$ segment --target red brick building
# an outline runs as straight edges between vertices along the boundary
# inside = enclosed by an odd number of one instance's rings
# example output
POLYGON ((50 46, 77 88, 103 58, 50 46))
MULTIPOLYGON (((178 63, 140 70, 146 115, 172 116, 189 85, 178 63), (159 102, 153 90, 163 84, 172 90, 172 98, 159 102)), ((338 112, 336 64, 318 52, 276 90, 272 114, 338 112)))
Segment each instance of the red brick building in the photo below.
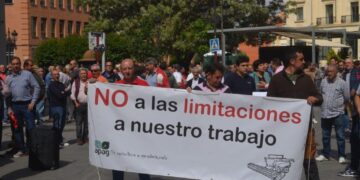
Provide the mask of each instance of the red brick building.
POLYGON ((20 57, 22 60, 28 58, 33 58, 34 51, 41 41, 50 38, 62 38, 72 34, 82 34, 84 27, 88 22, 90 16, 88 7, 84 8, 81 6, 76 6, 75 1, 77 0, 5 0, 5 21, 6 31, 14 32, 14 29, 17 33, 16 48, 14 51, 14 55, 20 57))

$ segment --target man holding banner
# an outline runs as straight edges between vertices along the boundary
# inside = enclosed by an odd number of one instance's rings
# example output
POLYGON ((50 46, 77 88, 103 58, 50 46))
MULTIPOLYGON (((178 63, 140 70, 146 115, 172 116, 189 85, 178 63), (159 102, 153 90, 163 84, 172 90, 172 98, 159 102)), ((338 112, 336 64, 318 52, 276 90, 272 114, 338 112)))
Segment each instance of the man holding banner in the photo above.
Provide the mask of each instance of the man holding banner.
MULTIPOLYGON (((304 149, 311 108, 304 99, 269 98, 227 94, 228 87, 220 83, 223 74, 222 67, 214 64, 213 68, 206 69, 208 82, 204 84, 203 92, 197 91, 190 93, 180 90, 166 88, 146 87, 142 80, 133 75, 133 60, 124 60, 121 67, 125 80, 117 82, 127 85, 117 85, 102 83, 90 84, 88 94, 89 98, 89 158, 91 165, 113 170, 113 178, 123 179, 123 171, 156 175, 196 179, 232 180, 239 179, 281 179, 286 180, 301 179, 304 149), (296 141, 288 136, 298 137, 296 141)), ((150 179, 150 176, 143 175, 140 179, 150 179)))
MULTIPOLYGON (((303 71, 304 64, 305 62, 303 53, 299 50, 293 49, 285 53, 284 66, 284 70, 273 77, 270 83, 267 96, 276 97, 292 98, 301 99, 306 99, 309 105, 321 105, 323 100, 322 96, 317 90, 314 83, 309 76, 305 75, 303 71)), ((305 173, 308 178, 306 179, 315 180, 319 180, 319 175, 317 165, 315 159, 316 148, 315 139, 315 132, 310 123, 307 137, 305 151, 305 155, 303 165, 305 169, 305 173)))
POLYGON ((212 64, 208 66, 205 70, 206 76, 206 81, 200 84, 193 89, 196 90, 197 90, 209 92, 232 93, 229 87, 228 86, 221 83, 225 69, 224 68, 221 64, 215 63, 217 64, 212 64))
MULTIPOLYGON (((122 80, 116 81, 116 83, 121 84, 126 84, 142 86, 149 86, 147 82, 136 76, 135 77, 134 65, 134 61, 131 59, 123 59, 121 63, 121 73, 122 73, 124 77, 122 80)), ((113 180, 123 180, 124 178, 124 173, 123 171, 119 171, 113 170, 113 180)), ((149 180, 151 179, 150 175, 146 174, 139 174, 139 179, 142 180, 149 180)))

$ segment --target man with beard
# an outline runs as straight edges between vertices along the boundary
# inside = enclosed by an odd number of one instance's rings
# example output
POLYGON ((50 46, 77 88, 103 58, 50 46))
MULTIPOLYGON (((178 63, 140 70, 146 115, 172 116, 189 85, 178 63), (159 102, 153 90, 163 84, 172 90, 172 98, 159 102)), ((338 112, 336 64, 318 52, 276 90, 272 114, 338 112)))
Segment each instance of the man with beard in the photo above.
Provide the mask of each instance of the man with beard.
MULTIPOLYGON (((316 88, 314 83, 310 77, 304 74, 303 70, 305 61, 303 53, 299 50, 295 48, 285 52, 284 66, 284 70, 275 75, 272 79, 269 86, 267 96, 274 97, 293 98, 302 99, 306 99, 309 105, 321 105, 323 99, 321 95, 316 88)), ((304 160, 303 164, 305 171, 306 176, 311 180, 319 180, 319 174, 317 166, 315 159, 316 150, 315 137, 315 132, 310 121, 307 137, 304 160)))
POLYGON ((168 78, 164 71, 157 67, 157 60, 154 58, 150 57, 145 60, 146 64, 146 69, 148 72, 147 77, 146 75, 146 80, 150 86, 158 87, 169 88, 170 87, 169 83, 168 78))

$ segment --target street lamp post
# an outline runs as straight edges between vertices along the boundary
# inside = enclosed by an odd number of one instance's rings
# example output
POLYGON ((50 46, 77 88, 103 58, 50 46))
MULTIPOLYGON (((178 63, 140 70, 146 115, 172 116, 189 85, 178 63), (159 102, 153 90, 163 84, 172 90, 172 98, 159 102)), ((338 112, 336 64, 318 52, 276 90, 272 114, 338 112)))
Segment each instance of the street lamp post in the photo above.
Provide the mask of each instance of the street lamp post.
MULTIPOLYGON (((226 41, 225 43, 224 25, 224 10, 226 10, 230 8, 230 7, 227 1, 221 0, 220 13, 220 17, 221 35, 220 34, 221 41, 221 45, 222 59, 224 66, 226 65, 225 58, 225 49, 226 41)), ((214 38, 216 38, 217 34, 217 24, 219 19, 218 18, 218 14, 216 13, 216 9, 217 5, 216 4, 216 0, 213 0, 213 11, 214 31, 214 38)), ((215 62, 217 59, 217 55, 215 51, 215 62)))
POLYGON ((10 33, 10 29, 8 29, 6 41, 6 47, 7 51, 6 54, 7 58, 7 62, 5 63, 9 64, 14 55, 14 51, 16 48, 16 43, 18 34, 14 29, 14 31, 10 33))
POLYGON ((221 43, 222 57, 223 65, 226 66, 225 53, 226 40, 224 32, 224 10, 226 10, 230 8, 229 3, 228 5, 227 1, 222 0, 221 7, 221 43))

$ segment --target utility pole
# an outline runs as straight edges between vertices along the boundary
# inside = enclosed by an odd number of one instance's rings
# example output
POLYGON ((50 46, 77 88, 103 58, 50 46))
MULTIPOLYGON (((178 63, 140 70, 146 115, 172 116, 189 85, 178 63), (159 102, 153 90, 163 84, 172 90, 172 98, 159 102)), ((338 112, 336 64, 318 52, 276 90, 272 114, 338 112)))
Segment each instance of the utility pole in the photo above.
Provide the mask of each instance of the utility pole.
POLYGON ((0 64, 6 64, 6 44, 5 23, 5 2, 4 0, 0 0, 0 64))
MULTIPOLYGON (((217 20, 216 5, 216 0, 213 0, 213 15, 214 31, 214 39, 216 39, 217 35, 217 20)), ((217 53, 216 51, 212 53, 214 53, 214 62, 217 62, 218 60, 217 53)))
POLYGON ((225 46, 226 42, 225 41, 224 26, 224 18, 223 20, 224 12, 224 4, 223 0, 221 2, 221 44, 222 56, 222 60, 224 67, 226 67, 225 56, 225 46))

